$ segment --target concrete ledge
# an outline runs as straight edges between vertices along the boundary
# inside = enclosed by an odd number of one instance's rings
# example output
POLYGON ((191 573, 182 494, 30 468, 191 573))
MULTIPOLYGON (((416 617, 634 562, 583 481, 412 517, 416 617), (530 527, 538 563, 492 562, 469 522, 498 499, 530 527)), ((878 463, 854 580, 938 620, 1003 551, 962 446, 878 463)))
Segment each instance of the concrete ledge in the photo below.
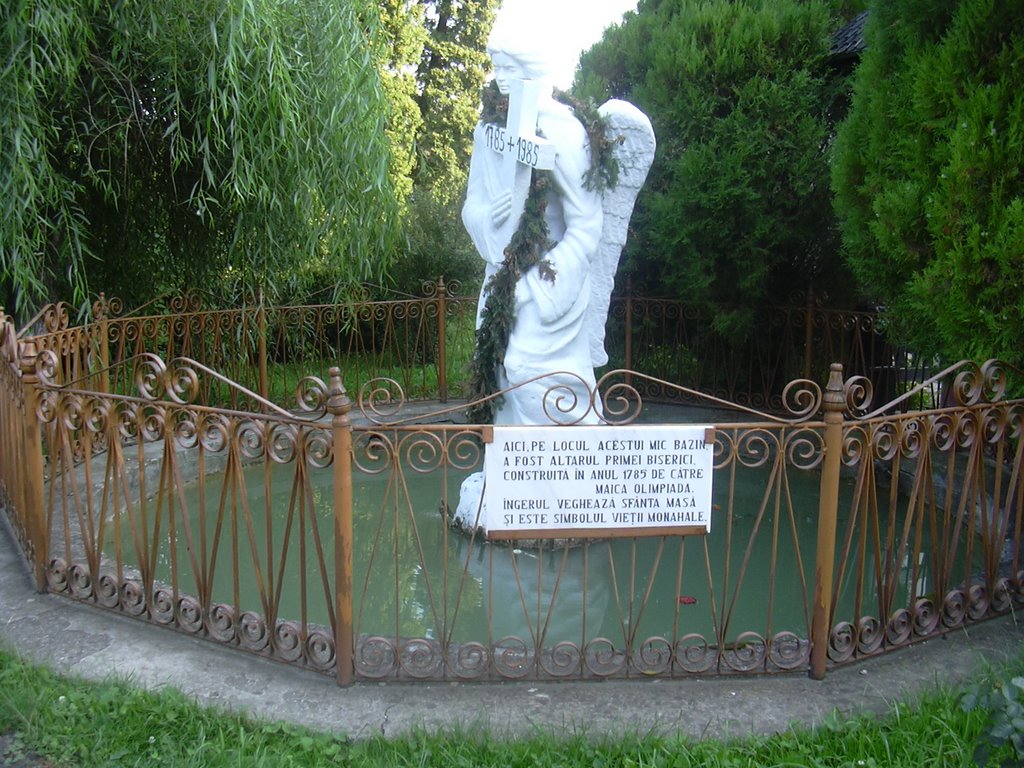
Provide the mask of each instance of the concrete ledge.
POLYGON ((322 675, 277 663, 51 595, 34 593, 26 567, 9 531, 0 532, 0 643, 31 661, 71 676, 92 680, 124 679, 153 690, 172 686, 206 705, 352 736, 396 735, 420 726, 432 731, 484 727, 496 737, 514 737, 542 732, 610 736, 625 733, 681 734, 692 738, 726 738, 776 733, 797 725, 811 728, 836 713, 887 712, 895 700, 911 700, 930 688, 957 684, 989 666, 996 666, 1019 655, 1024 631, 1011 617, 984 623, 886 655, 832 671, 823 682, 812 681, 803 673, 753 676, 697 677, 678 680, 524 683, 359 684, 344 690, 322 675))

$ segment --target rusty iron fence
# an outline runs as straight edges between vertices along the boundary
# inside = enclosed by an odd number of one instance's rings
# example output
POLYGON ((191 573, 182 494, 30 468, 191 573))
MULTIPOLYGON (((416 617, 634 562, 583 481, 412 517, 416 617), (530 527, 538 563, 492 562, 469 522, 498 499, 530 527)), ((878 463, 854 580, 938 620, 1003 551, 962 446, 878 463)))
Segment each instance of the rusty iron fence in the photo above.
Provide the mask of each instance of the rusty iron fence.
MULTIPOLYGON (((234 389, 207 382, 203 402, 231 407, 252 405, 251 393, 279 403, 291 398, 306 374, 339 365, 346 390, 357 393, 367 381, 385 376, 398 382, 409 399, 457 399, 465 396, 468 368, 473 349, 476 296, 462 296, 459 282, 440 279, 425 284, 423 297, 302 306, 270 307, 257 302, 230 309, 204 309, 199 296, 174 297, 162 314, 126 313, 118 300, 102 297, 93 304, 90 322, 73 326, 67 304, 48 305, 30 329, 38 347, 58 355, 57 382, 80 382, 93 375, 91 386, 114 392, 132 392, 131 368, 120 363, 145 352, 169 360, 179 356, 193 359, 238 384, 234 389)), ((634 295, 628 282, 623 292, 612 295, 607 343, 611 368, 636 370, 649 375, 640 385, 647 400, 698 402, 705 394, 769 412, 781 410, 784 385, 796 378, 822 380, 833 362, 841 362, 847 375, 869 378, 880 402, 889 402, 930 377, 935 362, 886 341, 884 318, 876 313, 822 308, 810 296, 802 306, 767 307, 758 319, 758 337, 749 344, 730 346, 712 331, 712 317, 677 300, 634 295), (699 395, 689 396, 660 380, 681 384, 699 395)), ((936 386, 921 391, 917 403, 902 401, 904 407, 939 403, 936 386)))
POLYGON ((49 305, 38 317, 33 336, 41 351, 50 350, 57 355, 56 381, 63 383, 82 382, 96 372, 92 385, 105 391, 132 392, 131 367, 121 364, 143 353, 155 354, 166 360, 184 356, 193 359, 238 384, 230 387, 206 381, 203 402, 231 407, 252 406, 254 394, 265 399, 286 400, 309 371, 340 364, 346 387, 355 392, 368 380, 385 374, 399 382, 411 398, 448 398, 462 395, 459 346, 472 345, 476 297, 459 297, 459 282, 439 280, 425 284, 424 296, 383 301, 357 300, 342 304, 272 307, 257 302, 229 309, 205 309, 198 294, 172 298, 163 314, 125 313, 120 301, 102 296, 93 304, 90 323, 73 326, 67 304, 49 305))
MULTIPOLYGON (((673 299, 634 295, 628 281, 623 292, 612 297, 607 338, 609 356, 613 367, 642 371, 663 380, 685 384, 689 389, 755 408, 776 411, 782 409, 781 395, 786 384, 796 378, 824 380, 832 363, 841 362, 848 376, 859 375, 870 380, 879 402, 889 402, 932 375, 935 361, 893 344, 885 337, 886 318, 878 312, 834 309, 820 306, 811 292, 800 305, 767 307, 757 315, 755 336, 746 343, 729 345, 713 329, 713 313, 673 299)), ((652 381, 643 384, 643 394, 649 398, 697 402, 701 399, 652 381)), ((937 387, 921 390, 921 397, 937 402, 937 387)))
MULTIPOLYGON (((870 376, 832 364, 826 381, 797 377, 773 396, 771 412, 628 369, 606 373, 596 391, 606 423, 630 423, 648 406, 650 395, 720 408, 689 415, 715 427, 714 524, 708 536, 636 538, 499 546, 450 524, 462 480, 481 467, 487 428, 460 423, 461 404, 425 409, 412 401, 431 394, 417 377, 356 378, 348 398, 346 372, 362 371, 335 345, 328 377, 289 375, 290 402, 265 397, 274 374, 274 328, 330 326, 365 339, 343 311, 291 314, 273 309, 116 320, 101 313, 91 325, 73 329, 59 306, 51 310, 44 333, 19 335, 10 318, 0 316, 0 498, 40 589, 352 682, 358 680, 488 680, 674 676, 803 670, 820 679, 830 667, 908 645, 1014 609, 1024 593, 1021 547, 1024 401, 1018 398, 1020 371, 995 363, 950 365, 890 401, 876 398, 870 376), (256 346, 230 346, 256 327, 256 346), (241 352, 257 349, 255 366, 241 352)), ((389 341, 377 347, 398 350, 397 311, 414 327, 430 312, 390 306, 366 311, 389 341)), ((420 367, 438 365, 444 329, 414 337, 434 345, 434 359, 419 351, 420 367)), ((430 298, 442 317, 451 317, 442 288, 430 298)))

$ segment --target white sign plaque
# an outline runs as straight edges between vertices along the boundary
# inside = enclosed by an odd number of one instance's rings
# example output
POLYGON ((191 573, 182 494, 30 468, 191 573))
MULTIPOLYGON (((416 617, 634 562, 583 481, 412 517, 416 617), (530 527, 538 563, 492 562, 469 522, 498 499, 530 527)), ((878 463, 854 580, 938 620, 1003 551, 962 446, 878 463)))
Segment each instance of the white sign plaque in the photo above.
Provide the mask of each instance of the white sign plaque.
POLYGON ((495 426, 485 456, 485 526, 489 538, 498 539, 706 534, 711 528, 714 429, 703 425, 632 425, 563 427, 495 426))

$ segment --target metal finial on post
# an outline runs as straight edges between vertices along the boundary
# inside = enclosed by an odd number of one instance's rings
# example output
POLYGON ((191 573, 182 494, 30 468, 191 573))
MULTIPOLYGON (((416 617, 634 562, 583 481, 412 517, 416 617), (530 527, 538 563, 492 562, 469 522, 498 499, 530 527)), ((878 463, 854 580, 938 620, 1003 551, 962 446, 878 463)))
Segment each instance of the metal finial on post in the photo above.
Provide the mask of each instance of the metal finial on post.
POLYGON ((823 401, 825 427, 824 442, 824 458, 820 484, 812 627, 811 632, 811 677, 819 681, 825 678, 831 621, 840 469, 842 452, 844 412, 846 400, 842 365, 833 362, 823 401))
POLYGON ((831 363, 830 372, 823 400, 823 408, 827 422, 831 413, 838 421, 842 421, 842 416, 846 403, 845 388, 843 376, 843 367, 841 363, 831 363))
POLYGON ((20 368, 23 376, 35 375, 35 364, 38 357, 38 350, 36 342, 32 338, 24 341, 20 342, 20 353, 19 357, 20 363, 20 368))
POLYGON ((329 372, 329 380, 327 410, 332 416, 332 426, 339 425, 350 426, 348 415, 352 407, 352 402, 348 396, 341 379, 341 372, 339 367, 330 367, 329 372))
POLYGON ((341 373, 339 367, 332 367, 329 372, 329 384, 327 409, 331 416, 334 455, 333 494, 333 505, 335 529, 335 609, 336 678, 339 685, 348 686, 354 681, 353 611, 353 577, 352 554, 353 549, 352 502, 352 435, 349 414, 352 406, 341 380, 341 373))

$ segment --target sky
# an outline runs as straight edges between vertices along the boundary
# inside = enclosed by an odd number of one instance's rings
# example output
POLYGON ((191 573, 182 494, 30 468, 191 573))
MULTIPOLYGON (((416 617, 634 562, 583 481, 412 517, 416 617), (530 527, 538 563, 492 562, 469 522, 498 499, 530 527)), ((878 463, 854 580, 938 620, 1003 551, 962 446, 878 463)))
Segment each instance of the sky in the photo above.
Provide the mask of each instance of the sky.
POLYGON ((553 72, 553 85, 567 89, 571 84, 580 53, 590 47, 599 40, 605 28, 620 21, 625 11, 636 10, 637 0, 505 0, 502 6, 507 8, 524 6, 538 9, 538 16, 544 18, 546 28, 543 33, 551 40, 553 72))

